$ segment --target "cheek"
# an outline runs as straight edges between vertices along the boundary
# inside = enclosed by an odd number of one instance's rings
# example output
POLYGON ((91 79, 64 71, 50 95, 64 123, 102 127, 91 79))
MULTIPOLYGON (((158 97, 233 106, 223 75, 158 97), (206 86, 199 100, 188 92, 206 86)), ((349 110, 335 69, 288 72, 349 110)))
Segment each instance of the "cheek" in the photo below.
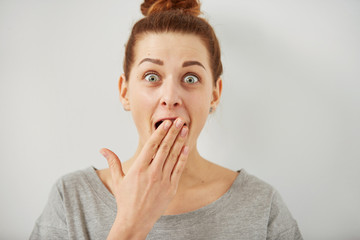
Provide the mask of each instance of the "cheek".
POLYGON ((149 109, 152 104, 153 104, 153 100, 150 96, 143 92, 139 92, 133 100, 133 104, 135 109, 133 109, 138 111, 145 112, 147 111, 144 109, 149 109))
POLYGON ((134 84, 130 90, 129 97, 130 95, 129 101, 130 99, 131 110, 134 111, 147 112, 143 110, 145 109, 149 109, 149 107, 153 104, 154 100, 154 95, 150 93, 144 89, 137 85, 139 84, 134 84))
POLYGON ((143 89, 141 89, 136 85, 134 84, 130 90, 129 93, 129 97, 131 113, 135 124, 137 128, 140 135, 143 135, 144 133, 149 131, 149 125, 151 117, 153 113, 155 99, 154 101, 154 95, 152 95, 147 92, 143 89))
POLYGON ((190 103, 193 107, 194 109, 195 107, 200 115, 200 111, 203 114, 209 110, 211 100, 211 96, 206 92, 203 92, 203 91, 188 97, 190 100, 191 101, 190 103))
POLYGON ((193 120, 195 125, 196 123, 197 128, 202 128, 206 121, 209 113, 210 103, 209 97, 205 94, 198 94, 200 95, 189 97, 188 100, 188 106, 190 106, 191 112, 192 122, 193 120))

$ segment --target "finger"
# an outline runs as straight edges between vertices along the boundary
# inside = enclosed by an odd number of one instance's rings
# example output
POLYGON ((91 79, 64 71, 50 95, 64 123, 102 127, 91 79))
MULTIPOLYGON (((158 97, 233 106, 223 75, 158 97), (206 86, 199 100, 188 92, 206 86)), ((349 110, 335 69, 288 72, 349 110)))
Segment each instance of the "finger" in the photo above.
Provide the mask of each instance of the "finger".
POLYGON ((170 153, 178 136, 180 131, 184 125, 184 121, 180 118, 177 118, 174 123, 161 143, 157 152, 151 164, 152 165, 157 169, 162 172, 164 164, 170 153))
POLYGON ((163 170, 163 177, 169 180, 170 180, 170 176, 179 157, 183 148, 188 133, 188 129, 187 126, 183 126, 180 133, 177 137, 164 163, 163 170))
POLYGON ((117 155, 110 150, 105 148, 101 148, 100 152, 107 160, 109 167, 111 175, 113 181, 116 182, 120 181, 125 175, 123 172, 121 163, 117 155))
POLYGON ((168 131, 172 124, 172 121, 168 120, 165 120, 155 131, 151 136, 149 140, 147 141, 140 154, 139 160, 140 161, 136 163, 142 166, 149 166, 149 165, 158 149, 161 143, 168 131))
POLYGON ((180 178, 185 168, 187 161, 189 152, 189 148, 188 146, 184 146, 182 150, 177 162, 172 172, 170 179, 171 184, 173 184, 175 185, 175 189, 177 189, 180 178))

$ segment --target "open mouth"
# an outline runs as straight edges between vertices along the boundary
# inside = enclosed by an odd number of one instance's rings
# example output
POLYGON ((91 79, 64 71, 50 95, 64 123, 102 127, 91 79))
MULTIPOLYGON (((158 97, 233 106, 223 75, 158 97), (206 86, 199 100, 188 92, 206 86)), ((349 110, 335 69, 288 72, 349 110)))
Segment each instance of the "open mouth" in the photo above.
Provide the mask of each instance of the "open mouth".
POLYGON ((155 129, 156 129, 160 126, 163 121, 164 120, 161 120, 155 123, 155 129))
MULTIPOLYGON (((173 122, 177 119, 175 118, 173 119, 167 119, 159 120, 159 121, 155 123, 155 129, 157 129, 162 123, 163 122, 166 120, 171 120, 173 122)), ((186 126, 188 124, 185 123, 184 125, 186 126)))

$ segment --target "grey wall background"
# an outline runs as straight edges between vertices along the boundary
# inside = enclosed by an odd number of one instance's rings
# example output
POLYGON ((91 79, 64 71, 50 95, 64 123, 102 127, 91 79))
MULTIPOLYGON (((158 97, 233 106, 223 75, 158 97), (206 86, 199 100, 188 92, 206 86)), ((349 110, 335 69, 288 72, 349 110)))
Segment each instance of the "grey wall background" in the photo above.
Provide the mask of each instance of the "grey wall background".
MULTIPOLYGON (((224 87, 222 103, 215 114, 211 116, 199 140, 199 149, 207 159, 234 170, 242 168, 270 183, 278 189, 299 224, 305 239, 360 239, 360 178, 359 173, 360 147, 360 81, 360 2, 347 0, 337 1, 267 1, 203 0, 202 9, 217 33, 222 47, 224 70, 224 87)), ((121 73, 124 49, 132 24, 141 17, 139 9, 141 1, 91 1, 0 0, 0 156, 0 239, 27 239, 46 202, 52 184, 62 175, 92 165, 98 168, 107 168, 106 161, 97 151, 103 147, 111 148, 125 161, 134 152, 137 142, 136 130, 129 113, 124 112, 118 98, 117 81, 121 73)))

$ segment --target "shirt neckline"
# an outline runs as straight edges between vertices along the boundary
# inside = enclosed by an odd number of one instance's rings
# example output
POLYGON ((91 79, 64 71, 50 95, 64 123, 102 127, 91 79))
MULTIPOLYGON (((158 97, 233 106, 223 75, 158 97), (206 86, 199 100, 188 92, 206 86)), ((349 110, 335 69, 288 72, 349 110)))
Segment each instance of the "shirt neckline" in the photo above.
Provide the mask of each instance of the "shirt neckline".
MULTIPOLYGON (((246 171, 244 169, 240 169, 236 178, 228 190, 221 196, 216 200, 198 209, 189 212, 173 215, 164 215, 160 217, 154 226, 161 229, 171 228, 174 224, 178 225, 181 221, 181 226, 185 227, 187 226, 191 226, 197 222, 203 217, 210 216, 221 210, 228 205, 231 201, 231 197, 235 189, 239 188, 244 181, 246 175, 246 171)), ((116 214, 117 207, 115 198, 106 187, 98 176, 96 172, 97 168, 91 166, 83 170, 88 180, 89 184, 99 198, 116 214)))

